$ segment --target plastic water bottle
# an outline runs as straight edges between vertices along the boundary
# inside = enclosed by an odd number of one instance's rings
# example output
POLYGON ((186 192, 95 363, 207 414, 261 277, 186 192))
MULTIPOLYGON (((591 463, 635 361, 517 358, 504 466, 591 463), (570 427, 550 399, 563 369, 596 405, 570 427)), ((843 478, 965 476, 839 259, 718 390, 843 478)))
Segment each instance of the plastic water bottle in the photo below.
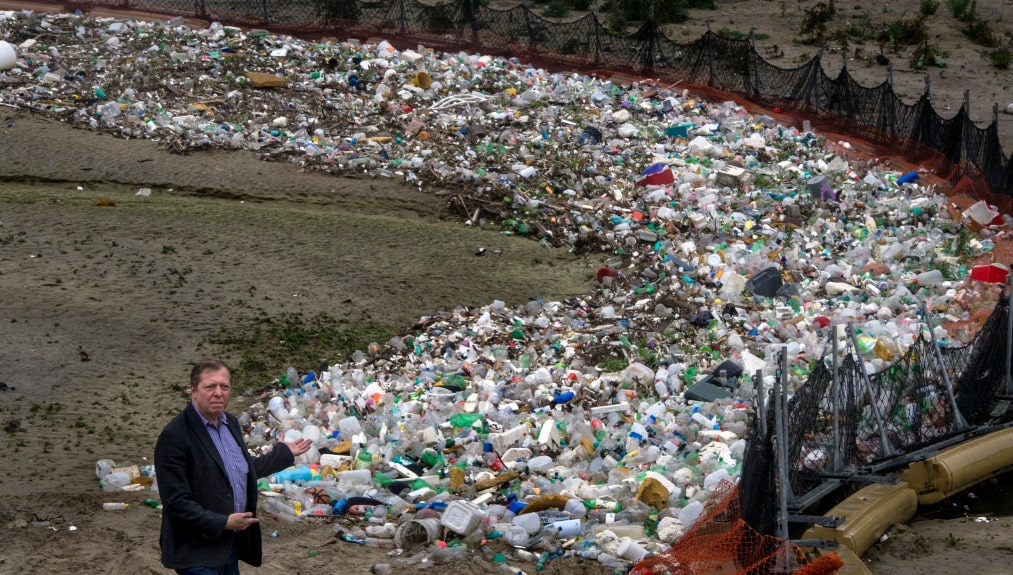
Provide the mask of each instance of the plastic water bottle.
POLYGON ((915 284, 922 287, 929 286, 939 285, 943 280, 942 272, 937 269, 933 269, 918 274, 914 281, 915 284))
POLYGON ((298 517, 297 511, 281 500, 275 497, 268 497, 264 499, 263 506, 264 510, 276 518, 282 519, 288 521, 296 521, 298 517))
POLYGON ((699 412, 698 408, 694 408, 694 410, 691 416, 692 420, 696 422, 704 429, 708 429, 719 430, 720 426, 716 424, 710 419, 703 414, 699 412))
POLYGON ((107 511, 116 510, 124 510, 129 507, 129 503, 115 502, 104 502, 103 505, 103 509, 107 511))

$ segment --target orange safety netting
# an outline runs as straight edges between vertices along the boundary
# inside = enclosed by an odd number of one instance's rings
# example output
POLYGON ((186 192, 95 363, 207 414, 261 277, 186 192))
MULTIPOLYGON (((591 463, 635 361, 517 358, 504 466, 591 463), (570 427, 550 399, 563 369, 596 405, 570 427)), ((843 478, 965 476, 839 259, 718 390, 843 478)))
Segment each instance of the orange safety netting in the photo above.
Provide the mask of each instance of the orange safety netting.
POLYGON ((798 546, 777 537, 761 535, 742 520, 738 486, 723 481, 710 496, 700 517, 682 539, 665 552, 645 558, 634 566, 629 575, 732 575, 739 574, 760 575, 770 573, 792 573, 806 575, 828 575, 836 572, 844 564, 837 553, 832 553, 810 560, 798 546))

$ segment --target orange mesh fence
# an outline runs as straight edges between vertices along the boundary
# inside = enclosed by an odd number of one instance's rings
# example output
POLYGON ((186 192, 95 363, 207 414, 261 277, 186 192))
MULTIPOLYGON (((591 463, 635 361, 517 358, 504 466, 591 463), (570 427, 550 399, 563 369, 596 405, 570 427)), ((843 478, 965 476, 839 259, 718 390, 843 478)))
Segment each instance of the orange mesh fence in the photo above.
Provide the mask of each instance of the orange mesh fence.
POLYGON ((700 517, 682 539, 665 552, 645 558, 634 566, 629 575, 711 575, 718 573, 725 575, 760 575, 770 573, 792 573, 808 575, 828 575, 836 572, 843 564, 839 556, 832 553, 810 560, 802 550, 790 542, 773 536, 761 535, 742 520, 738 486, 723 481, 710 496, 700 517))

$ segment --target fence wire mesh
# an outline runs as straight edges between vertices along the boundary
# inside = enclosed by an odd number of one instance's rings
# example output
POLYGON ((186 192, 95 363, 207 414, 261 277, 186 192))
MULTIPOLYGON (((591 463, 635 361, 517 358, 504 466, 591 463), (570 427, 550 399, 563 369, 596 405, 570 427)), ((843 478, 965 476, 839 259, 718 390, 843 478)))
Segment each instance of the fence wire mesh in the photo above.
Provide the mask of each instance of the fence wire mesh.
POLYGON ((908 351, 896 357, 890 357, 890 350, 876 347, 876 354, 891 361, 887 367, 874 373, 866 373, 866 362, 858 359, 853 346, 845 346, 838 363, 836 378, 830 353, 817 362, 807 379, 793 394, 789 403, 787 417, 788 452, 786 458, 791 497, 800 498, 832 478, 867 473, 869 466, 905 456, 945 440, 964 430, 961 419, 971 428, 993 423, 991 413, 1006 379, 1008 296, 1003 296, 973 341, 962 347, 942 347, 933 341, 926 327, 908 351))

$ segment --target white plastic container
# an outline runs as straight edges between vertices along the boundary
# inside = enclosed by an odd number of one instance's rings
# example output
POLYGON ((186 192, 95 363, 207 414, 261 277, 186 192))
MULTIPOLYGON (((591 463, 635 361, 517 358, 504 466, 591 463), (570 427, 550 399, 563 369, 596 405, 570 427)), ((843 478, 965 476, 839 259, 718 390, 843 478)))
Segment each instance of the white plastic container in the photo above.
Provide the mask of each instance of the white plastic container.
POLYGON ((646 549, 634 540, 628 537, 624 537, 620 542, 617 551, 620 556, 628 560, 635 562, 641 561, 648 553, 646 549))
POLYGON ((581 535, 583 527, 582 521, 578 519, 571 519, 552 522, 547 526, 557 529, 559 538, 564 539, 577 537, 581 535))
POLYGON ((368 485, 371 480, 371 472, 367 469, 363 469, 359 470, 351 470, 341 471, 336 474, 339 483, 360 484, 368 485))
POLYGON ((541 527, 540 517, 535 513, 525 513, 514 517, 512 523, 514 526, 523 528, 529 535, 537 532, 541 527))
POLYGON ((564 507, 564 511, 568 512, 573 518, 578 519, 583 518, 586 514, 586 510, 581 499, 575 498, 570 498, 566 503, 564 507))
POLYGON ((448 504, 441 518, 441 522, 443 526, 452 531, 461 535, 468 535, 472 533, 480 526, 484 516, 482 510, 469 502, 461 500, 454 500, 448 504))
POLYGON ((340 468, 351 460, 351 456, 328 453, 321 455, 319 461, 322 466, 329 466, 335 470, 340 468))
POLYGON ((553 461, 551 457, 547 456, 537 456, 529 460, 528 467, 530 471, 538 473, 543 473, 549 470, 553 465, 553 461))
POLYGON ((698 501, 692 501, 678 512, 678 518, 682 523, 688 527, 692 525, 699 517, 703 510, 703 505, 698 501))
POLYGON ((353 436, 361 432, 361 426, 357 418, 353 416, 348 416, 348 417, 341 419, 338 424, 341 440, 351 440, 353 436))
POLYGON ((109 475, 115 467, 115 463, 111 460, 107 459, 101 459, 96 462, 96 474, 97 478, 102 479, 109 475))
POLYGON ((0 41, 0 70, 6 70, 13 69, 16 65, 16 51, 12 45, 5 41, 0 41))

